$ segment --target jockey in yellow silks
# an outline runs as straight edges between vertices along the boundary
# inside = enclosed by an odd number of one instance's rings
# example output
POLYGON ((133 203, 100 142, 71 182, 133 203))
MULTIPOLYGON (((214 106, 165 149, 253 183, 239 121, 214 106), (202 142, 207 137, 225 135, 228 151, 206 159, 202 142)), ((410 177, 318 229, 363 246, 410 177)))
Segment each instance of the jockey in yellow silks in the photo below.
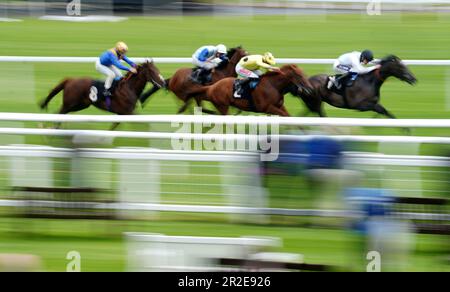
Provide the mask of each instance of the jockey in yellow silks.
POLYGON ((269 52, 267 52, 263 55, 251 55, 243 57, 236 66, 235 70, 237 74, 240 79, 236 87, 236 91, 233 97, 240 98, 242 93, 242 89, 251 81, 258 80, 260 76, 265 72, 262 71, 277 71, 280 69, 277 67, 273 67, 276 63, 274 56, 269 52))

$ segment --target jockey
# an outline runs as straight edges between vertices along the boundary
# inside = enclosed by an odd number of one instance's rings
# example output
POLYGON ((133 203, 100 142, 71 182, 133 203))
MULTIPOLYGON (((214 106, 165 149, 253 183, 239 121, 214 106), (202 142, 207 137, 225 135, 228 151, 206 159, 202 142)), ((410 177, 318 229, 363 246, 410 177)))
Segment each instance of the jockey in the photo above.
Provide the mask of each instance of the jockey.
POLYGON ((349 82, 347 82, 346 86, 351 86, 356 79, 359 74, 363 74, 368 73, 381 67, 378 64, 374 66, 368 67, 362 66, 371 63, 374 59, 372 51, 368 50, 364 50, 363 52, 354 51, 354 52, 344 54, 339 57, 334 63, 333 68, 336 73, 342 75, 337 78, 334 76, 330 78, 328 85, 328 89, 335 85, 338 90, 342 87, 340 81, 347 77, 350 77, 349 82))
POLYGON ((196 70, 193 77, 193 81, 202 83, 203 77, 210 73, 212 69, 218 66, 222 61, 227 60, 227 49, 225 45, 221 44, 215 46, 203 46, 196 50, 192 56, 192 60, 193 64, 201 70, 196 70))
POLYGON ((128 50, 128 46, 123 42, 118 42, 115 47, 111 49, 104 52, 99 58, 96 62, 96 70, 101 73, 107 76, 104 86, 105 86, 104 96, 107 97, 111 96, 110 88, 111 88, 114 79, 122 77, 122 73, 119 69, 132 72, 133 74, 137 74, 136 65, 125 55, 128 50), (120 60, 123 60, 131 66, 131 69, 121 64, 120 60))
POLYGON ((258 80, 263 73, 261 70, 262 69, 270 71, 277 71, 281 70, 277 67, 273 67, 276 63, 274 56, 269 52, 267 52, 262 55, 252 55, 243 57, 236 66, 235 70, 240 80, 237 82, 236 91, 234 95, 235 98, 241 98, 242 91, 245 85, 252 81, 258 80))

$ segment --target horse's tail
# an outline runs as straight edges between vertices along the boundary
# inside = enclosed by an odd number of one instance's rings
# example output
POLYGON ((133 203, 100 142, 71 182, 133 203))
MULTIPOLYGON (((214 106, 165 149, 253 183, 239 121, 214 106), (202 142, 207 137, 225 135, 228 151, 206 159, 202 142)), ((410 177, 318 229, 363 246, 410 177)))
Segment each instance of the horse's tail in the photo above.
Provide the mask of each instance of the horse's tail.
POLYGON ((208 100, 207 92, 210 87, 210 85, 208 86, 201 86, 189 92, 189 96, 192 97, 196 97, 201 99, 208 100))
POLYGON ((63 81, 58 84, 55 88, 53 88, 46 98, 40 104, 40 108, 42 109, 46 109, 48 105, 48 104, 54 96, 56 96, 59 92, 63 90, 66 84, 69 80, 70 79, 64 79, 63 81))

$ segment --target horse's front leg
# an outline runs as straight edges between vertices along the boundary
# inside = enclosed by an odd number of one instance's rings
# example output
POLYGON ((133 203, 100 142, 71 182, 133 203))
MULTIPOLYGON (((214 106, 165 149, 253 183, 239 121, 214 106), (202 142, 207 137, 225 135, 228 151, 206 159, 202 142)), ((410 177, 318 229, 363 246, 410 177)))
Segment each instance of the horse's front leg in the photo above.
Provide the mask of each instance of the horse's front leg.
POLYGON ((377 103, 372 110, 378 113, 386 116, 392 119, 396 119, 396 117, 391 113, 384 108, 381 104, 377 103))
POLYGON ((112 131, 116 129, 120 124, 120 122, 116 122, 112 124, 110 128, 110 131, 112 131))
MULTIPOLYGON (((377 103, 372 110, 380 114, 384 115, 392 119, 396 119, 396 117, 391 113, 384 108, 381 104, 377 103)), ((403 131, 408 135, 412 134, 411 133, 411 129, 409 128, 403 128, 403 131)))
POLYGON ((159 90, 160 90, 160 87, 153 85, 153 87, 149 90, 140 96, 139 99, 142 109, 145 105, 148 98, 152 95, 159 90))

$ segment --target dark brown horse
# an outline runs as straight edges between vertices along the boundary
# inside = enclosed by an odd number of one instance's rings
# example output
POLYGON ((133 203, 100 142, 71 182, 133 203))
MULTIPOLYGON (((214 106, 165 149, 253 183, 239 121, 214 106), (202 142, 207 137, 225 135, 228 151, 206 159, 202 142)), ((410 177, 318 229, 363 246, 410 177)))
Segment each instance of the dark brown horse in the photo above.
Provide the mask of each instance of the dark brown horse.
POLYGON ((90 78, 67 78, 58 84, 40 104, 41 109, 47 108, 48 104, 54 96, 63 90, 63 103, 58 113, 65 114, 82 110, 92 105, 100 109, 121 115, 125 115, 132 114, 135 108, 138 98, 146 86, 147 82, 150 82, 157 86, 161 87, 165 87, 165 81, 152 61, 148 61, 136 67, 138 73, 134 74, 130 72, 118 82, 110 99, 98 98, 95 102, 90 98, 91 88, 94 84, 102 84, 102 81, 96 81, 90 78))
POLYGON ((201 88, 196 93, 200 98, 212 102, 221 115, 228 115, 230 105, 241 110, 285 116, 290 116, 284 105, 284 96, 287 88, 293 87, 298 88, 298 92, 309 92, 311 87, 308 77, 304 74, 302 70, 295 65, 289 64, 280 68, 280 72, 269 72, 261 76, 261 80, 252 93, 252 97, 250 100, 245 98, 237 99, 233 97, 233 90, 235 78, 231 77, 222 79, 212 85, 201 88))
POLYGON ((385 80, 392 76, 397 78, 410 84, 414 84, 418 81, 413 74, 399 58, 393 55, 390 55, 379 61, 381 67, 368 73, 358 76, 352 87, 347 87, 340 93, 327 89, 328 80, 328 76, 324 74, 313 76, 309 79, 314 89, 312 94, 299 93, 292 90, 290 92, 302 98, 309 110, 316 113, 320 116, 325 116, 322 106, 323 101, 333 106, 341 108, 352 109, 362 111, 375 111, 376 113, 384 115, 390 118, 395 118, 395 116, 384 108, 380 103, 380 87, 384 84, 385 80))
MULTIPOLYGON (((179 114, 185 111, 193 98, 195 98, 198 106, 201 106, 201 101, 195 97, 192 93, 197 91, 202 85, 195 83, 190 79, 193 71, 191 68, 179 68, 171 78, 166 80, 168 90, 172 91, 178 98, 184 102, 183 106, 178 111, 179 114)), ((242 47, 237 47, 229 50, 227 53, 229 60, 221 62, 218 67, 215 68, 212 73, 212 81, 209 85, 227 77, 235 77, 236 75, 235 68, 240 59, 248 54, 242 47)), ((144 104, 149 97, 160 89, 159 87, 155 86, 140 97, 141 104, 144 104)), ((209 112, 206 109, 205 112, 209 112)))

